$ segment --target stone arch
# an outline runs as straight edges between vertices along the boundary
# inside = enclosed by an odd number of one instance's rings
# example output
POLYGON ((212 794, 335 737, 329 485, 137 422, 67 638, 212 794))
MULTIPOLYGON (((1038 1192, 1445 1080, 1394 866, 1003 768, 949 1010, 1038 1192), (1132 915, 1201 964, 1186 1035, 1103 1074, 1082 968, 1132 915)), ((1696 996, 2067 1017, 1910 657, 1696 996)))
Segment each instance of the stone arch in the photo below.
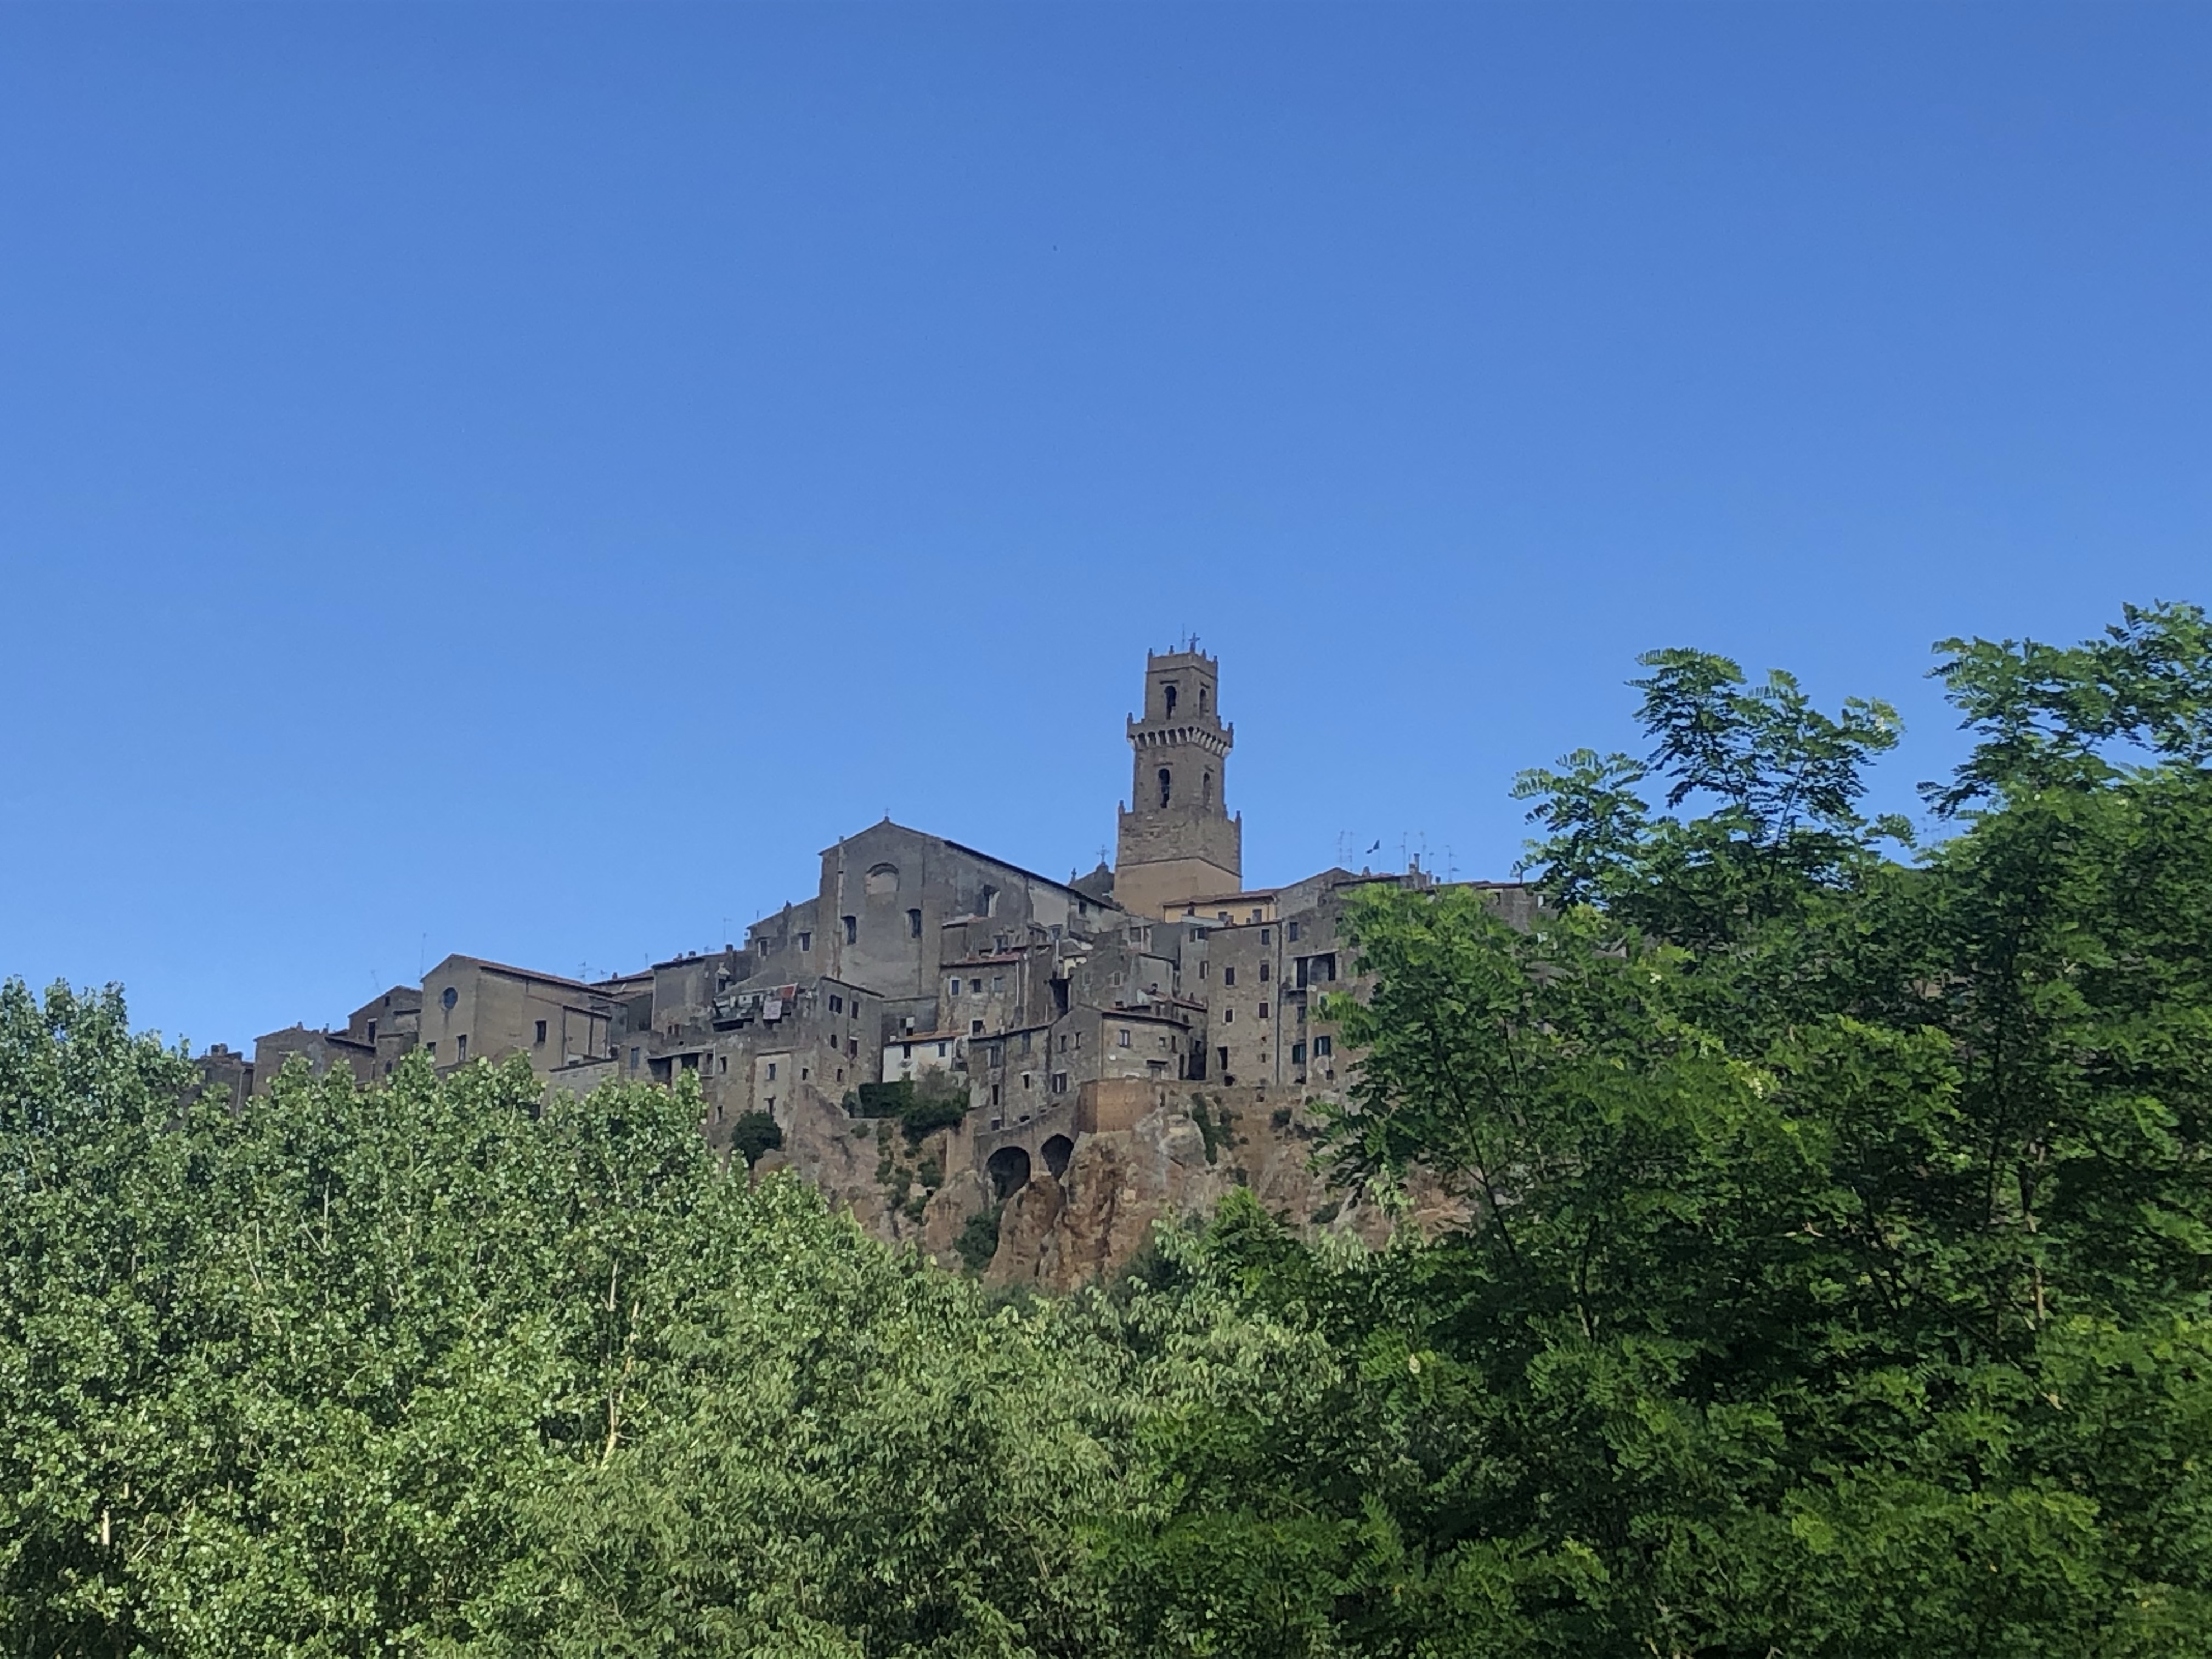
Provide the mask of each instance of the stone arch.
POLYGON ((1073 1146, 1070 1138, 1063 1134, 1054 1134, 1044 1141, 1041 1150, 1042 1157, 1049 1173, 1057 1180, 1064 1176, 1072 1158, 1073 1146))
POLYGON ((986 1166, 994 1200, 1002 1202, 1027 1184, 1031 1174, 1030 1158, 1026 1150, 1018 1145, 1008 1145, 992 1153, 986 1166))
POLYGON ((863 884, 866 893, 870 896, 886 895, 896 891, 900 873, 895 865, 886 862, 872 866, 866 873, 863 884))

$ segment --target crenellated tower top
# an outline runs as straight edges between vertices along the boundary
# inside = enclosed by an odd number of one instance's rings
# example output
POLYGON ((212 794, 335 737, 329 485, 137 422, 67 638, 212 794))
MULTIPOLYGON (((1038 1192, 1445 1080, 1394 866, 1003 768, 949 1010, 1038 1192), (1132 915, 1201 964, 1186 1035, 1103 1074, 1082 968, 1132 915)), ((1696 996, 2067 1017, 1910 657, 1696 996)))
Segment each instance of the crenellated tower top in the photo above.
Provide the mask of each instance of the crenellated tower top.
POLYGON ((1133 761, 1132 796, 1119 817, 1115 890, 1117 903, 1133 913, 1159 915, 1175 901, 1235 891, 1241 881, 1241 818, 1230 816, 1226 804, 1226 760, 1234 742, 1234 729, 1218 717, 1218 660, 1197 650, 1194 641, 1187 649, 1147 653, 1143 714, 1126 722, 1133 761))

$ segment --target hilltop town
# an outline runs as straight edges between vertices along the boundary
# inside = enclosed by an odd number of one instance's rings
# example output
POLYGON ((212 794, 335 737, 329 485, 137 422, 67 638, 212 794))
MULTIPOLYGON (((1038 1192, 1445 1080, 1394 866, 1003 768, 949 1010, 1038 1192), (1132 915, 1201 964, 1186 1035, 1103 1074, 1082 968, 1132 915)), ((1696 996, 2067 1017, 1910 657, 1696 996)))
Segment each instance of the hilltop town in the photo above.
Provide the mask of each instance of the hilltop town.
MULTIPOLYGON (((1115 860, 1061 881, 887 818, 822 850, 817 890, 750 926, 743 944, 592 981, 458 954, 352 1012, 342 1027, 295 1026, 258 1037, 251 1058, 218 1046, 199 1061, 208 1085, 243 1103, 295 1057, 318 1075, 341 1067, 372 1088, 419 1048, 439 1070, 522 1055, 551 1090, 582 1092, 611 1079, 698 1084, 709 1141, 727 1149, 741 1124, 773 1121, 781 1146, 768 1156, 823 1185, 875 1231, 949 1256, 987 1216, 986 1251, 998 1276, 1068 1284, 1128 1255, 1163 1209, 1196 1206, 1240 1184, 1302 1224, 1339 1218, 1307 1165, 1311 1105, 1340 1095, 1351 1066, 1320 999, 1349 985, 1350 956, 1340 929, 1346 897, 1365 884, 1435 884, 1419 866, 1384 875, 1334 866, 1277 885, 1245 884, 1241 817, 1229 810, 1228 765, 1236 730, 1221 718, 1218 661, 1192 647, 1146 656, 1141 714, 1126 721, 1133 768, 1129 798, 1118 811, 1115 860), (894 1115, 919 1091, 949 1108, 927 1121, 894 1115)), ((1523 917, 1532 899, 1517 884, 1481 883, 1509 917, 1523 917)))

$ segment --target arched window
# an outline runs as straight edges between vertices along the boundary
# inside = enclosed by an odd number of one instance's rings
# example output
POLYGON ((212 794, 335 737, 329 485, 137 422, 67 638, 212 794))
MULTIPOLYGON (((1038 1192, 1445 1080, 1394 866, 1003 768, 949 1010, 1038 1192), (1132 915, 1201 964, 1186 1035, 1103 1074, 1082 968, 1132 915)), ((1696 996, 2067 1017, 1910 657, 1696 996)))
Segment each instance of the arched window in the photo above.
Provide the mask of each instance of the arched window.
POLYGON ((1162 768, 1158 772, 1158 805, 1163 810, 1170 805, 1171 792, 1171 775, 1170 769, 1162 768))
POLYGON ((1175 714, 1178 697, 1178 689, 1174 684, 1169 684, 1164 689, 1166 715, 1171 716, 1175 714))
POLYGON ((1199 689, 1199 710, 1202 714, 1207 711, 1209 697, 1209 687, 1202 682, 1199 689))
POLYGON ((896 866, 889 863, 879 863, 868 870, 864 878, 865 892, 870 896, 887 895, 895 891, 898 884, 899 873, 896 866))
POLYGON ((1209 769, 1203 773, 1201 800, 1202 805, 1210 808, 1212 804, 1212 775, 1209 769))

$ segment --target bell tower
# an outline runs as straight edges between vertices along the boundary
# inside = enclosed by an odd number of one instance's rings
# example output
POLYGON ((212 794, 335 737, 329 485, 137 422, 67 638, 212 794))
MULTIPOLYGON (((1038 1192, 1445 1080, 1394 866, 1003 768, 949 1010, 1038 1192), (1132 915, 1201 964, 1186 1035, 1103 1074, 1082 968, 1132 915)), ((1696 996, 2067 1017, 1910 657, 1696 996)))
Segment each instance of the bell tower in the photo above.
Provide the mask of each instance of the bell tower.
POLYGON ((1114 894, 1116 904, 1131 914, 1160 917, 1175 901, 1237 891, 1241 885, 1241 817, 1231 817, 1225 802, 1225 762, 1233 743, 1233 728, 1219 719, 1218 660, 1197 651, 1194 639, 1188 649, 1147 655, 1143 716, 1127 722, 1127 735, 1134 754, 1131 802, 1119 812, 1114 894))

